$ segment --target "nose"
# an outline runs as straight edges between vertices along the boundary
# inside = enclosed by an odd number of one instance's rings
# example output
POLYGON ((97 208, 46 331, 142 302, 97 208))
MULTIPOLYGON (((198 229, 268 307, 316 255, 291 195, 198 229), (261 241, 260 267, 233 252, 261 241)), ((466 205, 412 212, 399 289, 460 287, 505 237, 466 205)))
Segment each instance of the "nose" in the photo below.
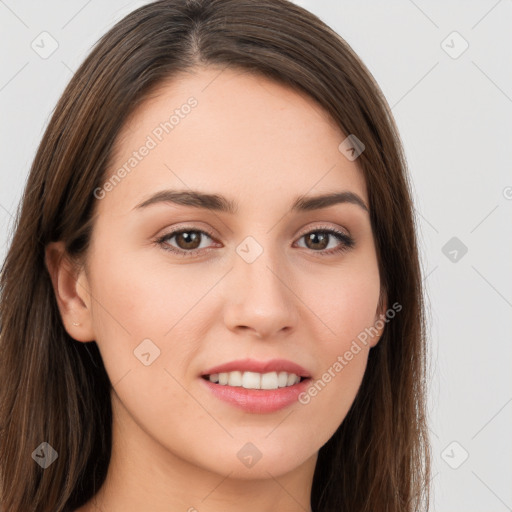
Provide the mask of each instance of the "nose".
POLYGON ((240 334, 249 333, 253 336, 263 339, 276 339, 285 335, 289 335, 296 327, 299 316, 297 308, 297 297, 292 288, 289 272, 283 264, 278 264, 278 258, 271 255, 269 251, 265 250, 252 264, 247 262, 236 254, 234 256, 234 267, 227 277, 228 281, 226 292, 224 315, 225 325, 231 330, 240 334))

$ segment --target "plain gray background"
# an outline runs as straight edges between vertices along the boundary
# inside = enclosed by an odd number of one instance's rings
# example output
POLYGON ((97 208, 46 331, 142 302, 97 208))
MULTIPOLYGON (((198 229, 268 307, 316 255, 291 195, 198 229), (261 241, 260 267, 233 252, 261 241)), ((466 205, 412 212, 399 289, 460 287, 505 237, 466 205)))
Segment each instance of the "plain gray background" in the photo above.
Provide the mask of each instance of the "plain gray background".
MULTIPOLYGON (((495 512, 512 511, 512 314, 512 0, 428 1, 397 0, 389 1, 296 0, 328 23, 348 42, 372 72, 392 108, 403 141, 414 188, 423 270, 430 311, 431 377, 429 402, 433 455, 433 511, 495 512)), ((61 92, 95 41, 123 16, 147 1, 53 0, 0 0, 0 110, 1 116, 0 261, 4 260, 15 213, 36 148, 61 92), (45 59, 32 46, 50 50, 57 43, 57 49, 45 59)))

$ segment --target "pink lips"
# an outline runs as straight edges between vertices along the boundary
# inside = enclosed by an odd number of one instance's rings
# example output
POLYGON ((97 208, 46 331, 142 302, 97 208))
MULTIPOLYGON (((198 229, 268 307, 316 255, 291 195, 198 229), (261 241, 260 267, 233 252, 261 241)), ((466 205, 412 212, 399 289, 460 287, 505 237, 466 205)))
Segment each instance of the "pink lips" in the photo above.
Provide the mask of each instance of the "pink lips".
POLYGON ((294 373, 302 377, 310 377, 309 373, 304 368, 297 364, 287 360, 281 359, 274 359, 266 361, 260 361, 249 359, 244 359, 242 360, 237 360, 213 367, 202 373, 201 375, 210 375, 216 373, 229 372, 238 370, 242 372, 249 371, 260 373, 277 372, 284 371, 290 373, 294 373))
POLYGON ((204 378, 200 379, 203 385, 217 398, 249 413, 271 413, 285 408, 298 400, 298 395, 309 386, 310 374, 301 366, 290 361, 279 359, 260 361, 245 359, 227 363, 213 367, 202 373, 201 377, 217 373, 236 371, 250 371, 259 373, 278 372, 283 371, 295 374, 305 378, 300 382, 291 386, 270 390, 248 389, 213 383, 204 378))

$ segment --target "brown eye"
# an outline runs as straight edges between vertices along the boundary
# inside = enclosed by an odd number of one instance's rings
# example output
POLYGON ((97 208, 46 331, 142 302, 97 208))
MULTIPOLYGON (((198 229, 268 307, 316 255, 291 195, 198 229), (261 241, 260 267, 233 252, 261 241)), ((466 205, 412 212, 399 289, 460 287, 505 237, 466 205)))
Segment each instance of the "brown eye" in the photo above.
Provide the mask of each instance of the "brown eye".
POLYGON ((311 249, 315 249, 324 250, 327 246, 329 241, 330 235, 324 232, 314 232, 304 236, 305 240, 306 246, 311 249))
MULTIPOLYGON (((205 252, 200 249, 209 250, 213 247, 206 244, 205 246, 202 242, 207 240, 214 241, 213 236, 203 230, 193 229, 181 229, 167 234, 159 238, 156 242, 160 245, 167 251, 175 253, 181 256, 198 256, 205 252)), ((327 255, 343 252, 351 248, 355 245, 355 241, 348 235, 340 231, 333 229, 318 229, 301 236, 300 240, 305 239, 305 246, 301 245, 299 246, 315 252, 327 255)))
POLYGON ((201 239, 201 234, 197 231, 184 231, 173 234, 176 239, 176 243, 180 249, 189 250, 197 249, 199 247, 201 239))
POLYGON ((355 245, 355 240, 343 232, 333 229, 318 229, 301 236, 301 239, 304 239, 304 246, 301 246, 316 252, 323 252, 329 254, 341 252, 345 251, 351 248, 355 245))
POLYGON ((213 240, 213 237, 203 230, 191 229, 182 229, 167 234, 159 238, 156 242, 160 245, 167 251, 172 252, 185 256, 192 256, 197 254, 202 249, 207 249, 211 248, 201 242, 208 239, 213 240))

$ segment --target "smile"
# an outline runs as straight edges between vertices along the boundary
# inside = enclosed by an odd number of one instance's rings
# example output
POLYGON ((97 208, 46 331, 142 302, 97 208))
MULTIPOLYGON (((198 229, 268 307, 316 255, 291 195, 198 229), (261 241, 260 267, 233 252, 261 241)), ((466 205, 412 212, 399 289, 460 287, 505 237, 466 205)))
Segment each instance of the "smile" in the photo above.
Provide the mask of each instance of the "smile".
POLYGON ((215 366, 203 372, 200 380, 204 385, 209 393, 222 402, 248 413, 258 414, 271 413, 288 407, 297 402, 299 394, 310 385, 311 375, 305 368, 291 361, 280 359, 261 361, 250 359, 241 359, 215 366))
POLYGON ((229 372, 214 373, 203 377, 211 382, 221 385, 233 387, 241 387, 248 389, 275 390, 275 389, 289 387, 299 383, 302 378, 298 375, 294 373, 289 373, 285 371, 275 372, 261 373, 249 371, 233 371, 229 372))

